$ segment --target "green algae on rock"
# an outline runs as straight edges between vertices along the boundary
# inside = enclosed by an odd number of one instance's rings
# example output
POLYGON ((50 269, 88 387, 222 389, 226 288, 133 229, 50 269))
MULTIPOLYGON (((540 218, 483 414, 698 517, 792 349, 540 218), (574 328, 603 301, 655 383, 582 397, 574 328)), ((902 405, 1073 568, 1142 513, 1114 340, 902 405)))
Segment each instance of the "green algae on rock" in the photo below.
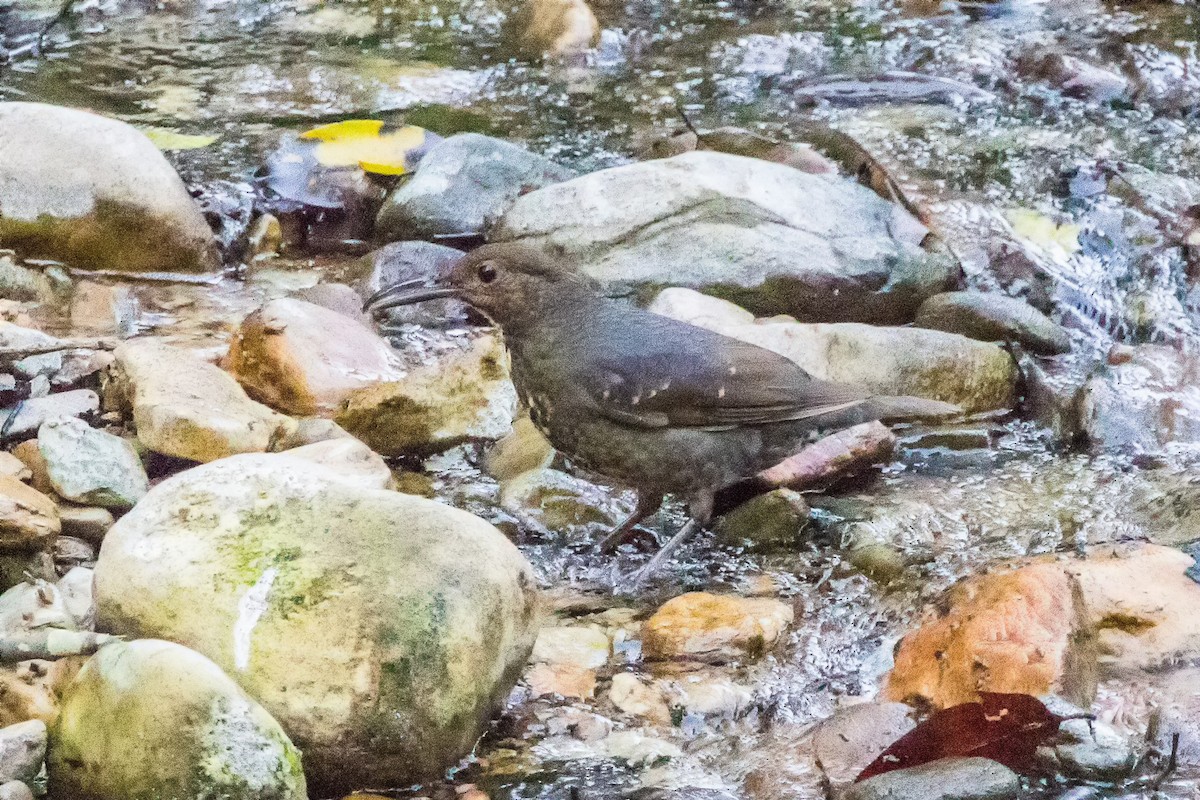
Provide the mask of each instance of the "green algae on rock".
POLYGON ((84 111, 38 103, 0 102, 0 244, 30 256, 59 259, 79 268, 133 271, 206 271, 219 267, 216 245, 210 228, 176 172, 149 139, 128 124, 84 111))
POLYGON ((183 646, 165 641, 141 640, 108 644, 90 659, 65 690, 60 713, 51 728, 47 766, 51 796, 90 800, 190 800, 205 797, 245 800, 308 800, 299 753, 277 722, 209 659, 183 646))
POLYGON ((162 482, 108 532, 95 570, 99 628, 134 636, 163 637, 186 644, 212 658, 278 719, 304 753, 310 788, 331 794, 364 787, 405 785, 439 775, 471 751, 487 722, 516 681, 532 647, 539 615, 532 569, 519 551, 492 526, 470 514, 423 498, 349 485, 328 469, 285 454, 237 456, 190 470, 162 482))

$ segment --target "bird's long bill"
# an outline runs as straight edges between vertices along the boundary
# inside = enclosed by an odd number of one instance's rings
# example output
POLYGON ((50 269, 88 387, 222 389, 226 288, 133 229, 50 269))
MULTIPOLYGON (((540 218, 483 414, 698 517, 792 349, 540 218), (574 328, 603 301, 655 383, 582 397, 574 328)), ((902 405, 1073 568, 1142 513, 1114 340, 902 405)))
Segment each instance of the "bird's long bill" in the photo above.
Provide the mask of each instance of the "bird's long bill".
POLYGON ((395 284, 382 288, 367 299, 363 306, 363 310, 377 313, 390 308, 436 299, 453 297, 456 293, 451 288, 439 286, 425 286, 423 279, 416 279, 395 284))

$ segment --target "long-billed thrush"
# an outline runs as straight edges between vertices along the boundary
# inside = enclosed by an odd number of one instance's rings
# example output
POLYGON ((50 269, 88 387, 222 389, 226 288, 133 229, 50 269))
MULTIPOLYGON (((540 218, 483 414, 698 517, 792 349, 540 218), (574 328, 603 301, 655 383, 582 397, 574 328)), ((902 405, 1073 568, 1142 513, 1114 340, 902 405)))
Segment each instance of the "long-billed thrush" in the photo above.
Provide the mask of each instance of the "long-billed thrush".
POLYGON ((653 571, 680 544, 710 520, 715 492, 777 463, 820 434, 886 415, 886 398, 873 398, 856 388, 813 378, 794 362, 770 350, 603 297, 587 277, 518 242, 481 246, 459 261, 437 287, 415 286, 410 282, 384 288, 367 301, 366 307, 377 310, 438 298, 458 297, 498 323, 511 356, 512 380, 534 423, 572 463, 635 489, 639 498, 635 510, 605 541, 606 550, 623 542, 639 522, 657 511, 668 493, 687 501, 691 519, 638 574, 639 579, 653 571))

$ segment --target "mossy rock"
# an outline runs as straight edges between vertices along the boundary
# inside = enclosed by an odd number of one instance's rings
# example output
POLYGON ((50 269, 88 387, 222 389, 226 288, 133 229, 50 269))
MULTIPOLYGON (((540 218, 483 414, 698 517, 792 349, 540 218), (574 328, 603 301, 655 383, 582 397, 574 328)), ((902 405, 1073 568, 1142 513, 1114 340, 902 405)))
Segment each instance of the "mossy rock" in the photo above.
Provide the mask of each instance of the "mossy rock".
POLYGON ((102 630, 178 641, 212 658, 278 719, 303 752, 311 789, 330 795, 363 787, 407 785, 437 776, 468 753, 515 682, 531 650, 538 619, 533 573, 522 554, 494 527, 468 513, 423 498, 348 484, 327 468, 285 454, 236 456, 186 471, 158 485, 107 533, 96 568, 97 623, 102 630))
POLYGON ((89 660, 65 690, 60 713, 51 730, 47 763, 50 796, 80 800, 195 800, 199 798, 227 798, 239 800, 307 800, 300 754, 276 721, 213 662, 186 647, 166 641, 143 640, 108 644, 89 660))

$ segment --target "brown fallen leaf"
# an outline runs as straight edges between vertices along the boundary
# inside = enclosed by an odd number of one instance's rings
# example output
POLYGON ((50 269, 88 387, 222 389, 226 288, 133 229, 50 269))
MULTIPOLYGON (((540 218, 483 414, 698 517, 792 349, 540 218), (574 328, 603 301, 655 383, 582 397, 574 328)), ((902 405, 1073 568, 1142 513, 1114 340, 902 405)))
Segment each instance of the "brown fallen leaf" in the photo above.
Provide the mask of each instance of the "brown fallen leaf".
POLYGON ((937 712, 896 741, 860 773, 856 782, 895 770, 909 768, 947 757, 970 756, 988 758, 1019 772, 1030 772, 1037 748, 1057 731, 1060 723, 1068 718, 1052 713, 1041 701, 1031 695, 980 692, 981 701, 954 706, 937 712))

